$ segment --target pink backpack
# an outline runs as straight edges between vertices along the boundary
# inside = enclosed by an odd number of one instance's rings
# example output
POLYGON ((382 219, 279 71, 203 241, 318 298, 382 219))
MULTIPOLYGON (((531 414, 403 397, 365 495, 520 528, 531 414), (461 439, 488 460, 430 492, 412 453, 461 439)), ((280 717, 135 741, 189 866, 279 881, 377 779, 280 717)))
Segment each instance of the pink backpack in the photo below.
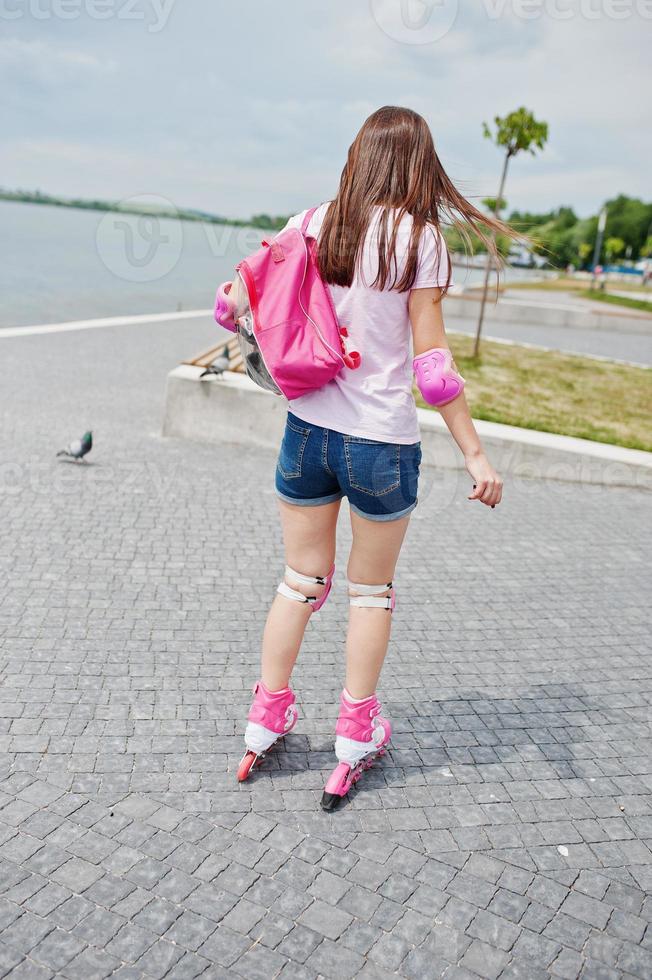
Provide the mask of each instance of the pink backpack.
POLYGON ((345 344, 346 328, 339 325, 329 288, 320 277, 317 260, 317 241, 306 232, 316 207, 306 213, 301 229, 289 228, 279 233, 270 243, 263 241, 261 249, 239 263, 234 281, 218 287, 214 317, 220 325, 237 333, 247 374, 260 386, 292 400, 321 387, 334 378, 343 368, 354 369, 360 365, 360 354, 355 351, 347 352, 345 344))

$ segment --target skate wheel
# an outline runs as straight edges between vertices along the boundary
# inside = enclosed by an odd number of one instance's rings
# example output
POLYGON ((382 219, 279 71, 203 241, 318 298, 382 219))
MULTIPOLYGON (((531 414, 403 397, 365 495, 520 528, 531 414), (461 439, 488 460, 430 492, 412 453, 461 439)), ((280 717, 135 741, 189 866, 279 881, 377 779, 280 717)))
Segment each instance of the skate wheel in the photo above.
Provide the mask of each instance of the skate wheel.
POLYGON ((239 765, 237 772, 237 778, 239 782, 245 781, 256 764, 259 758, 257 754, 252 751, 248 750, 243 757, 239 765))
POLYGON ((344 797, 337 794, 324 791, 321 800, 321 808, 327 812, 332 812, 339 806, 343 798, 344 797))
POLYGON ((355 778, 355 771, 346 763, 339 763, 337 767, 332 772, 325 786, 321 801, 321 806, 324 811, 332 811, 338 807, 353 783, 355 778))

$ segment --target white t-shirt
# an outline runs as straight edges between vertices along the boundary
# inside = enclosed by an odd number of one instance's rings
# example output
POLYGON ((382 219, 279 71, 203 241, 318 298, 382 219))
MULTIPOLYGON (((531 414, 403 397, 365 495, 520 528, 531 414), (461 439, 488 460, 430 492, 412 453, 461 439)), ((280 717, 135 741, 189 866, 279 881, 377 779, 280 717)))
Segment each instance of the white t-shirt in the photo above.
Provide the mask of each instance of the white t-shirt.
MULTIPOLYGON (((400 444, 414 444, 420 439, 416 408, 412 392, 412 359, 411 330, 408 311, 409 292, 372 287, 378 268, 377 231, 382 209, 378 209, 370 223, 361 255, 361 262, 350 287, 329 285, 340 325, 348 329, 347 350, 357 350, 361 356, 361 365, 356 369, 342 368, 335 378, 318 390, 289 401, 290 410, 303 421, 351 435, 400 444)), ((420 241, 418 272, 413 288, 445 286, 448 273, 448 260, 444 243, 440 241, 439 262, 437 255, 437 239, 440 234, 433 226, 427 226, 420 241)), ((396 254, 399 279, 406 261, 413 219, 407 214, 401 222, 398 232, 396 254)), ((329 205, 328 201, 318 208, 308 225, 308 233, 317 238, 329 205)), ((306 211, 290 219, 286 227, 301 227, 306 211)))

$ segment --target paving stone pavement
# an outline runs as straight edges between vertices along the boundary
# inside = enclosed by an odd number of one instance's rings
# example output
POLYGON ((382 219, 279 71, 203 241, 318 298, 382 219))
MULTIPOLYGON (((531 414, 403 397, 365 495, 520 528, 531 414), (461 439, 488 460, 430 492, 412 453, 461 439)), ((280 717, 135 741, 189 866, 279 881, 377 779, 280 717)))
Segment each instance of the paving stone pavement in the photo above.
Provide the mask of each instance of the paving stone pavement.
MULTIPOLYGON (((649 496, 631 491, 522 481, 507 487, 504 505, 493 513, 465 501, 467 480, 429 469, 397 574, 398 604, 381 693, 396 729, 390 753, 365 778, 342 811, 326 816, 317 807, 325 775, 332 766, 332 731, 341 676, 346 604, 343 576, 324 610, 311 621, 294 681, 301 703, 301 723, 255 777, 239 787, 234 779, 264 617, 283 565, 272 487, 274 454, 243 447, 194 445, 158 437, 165 370, 209 338, 207 324, 191 323, 0 341, 2 539, 0 545, 0 975, 15 978, 334 978, 586 978, 652 978, 652 671, 649 642, 649 496), (56 462, 54 450, 92 423, 97 441, 88 466, 56 462)), ((345 567, 349 530, 342 513, 338 568, 345 567)))

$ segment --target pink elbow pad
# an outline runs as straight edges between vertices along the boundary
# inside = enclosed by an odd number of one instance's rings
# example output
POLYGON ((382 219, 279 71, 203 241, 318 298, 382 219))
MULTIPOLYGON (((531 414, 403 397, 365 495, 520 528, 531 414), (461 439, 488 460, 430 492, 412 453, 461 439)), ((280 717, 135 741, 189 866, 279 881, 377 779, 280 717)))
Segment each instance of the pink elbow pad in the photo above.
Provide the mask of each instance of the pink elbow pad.
POLYGON ((233 332, 237 330, 234 316, 236 308, 236 304, 229 294, 232 286, 232 282, 225 282, 219 286, 216 297, 214 319, 223 327, 233 332))
POLYGON ((433 406, 441 406, 455 399, 464 390, 465 380, 452 368, 452 355, 450 351, 445 349, 433 348, 415 357, 413 361, 413 369, 415 373, 417 385, 425 401, 433 406))

